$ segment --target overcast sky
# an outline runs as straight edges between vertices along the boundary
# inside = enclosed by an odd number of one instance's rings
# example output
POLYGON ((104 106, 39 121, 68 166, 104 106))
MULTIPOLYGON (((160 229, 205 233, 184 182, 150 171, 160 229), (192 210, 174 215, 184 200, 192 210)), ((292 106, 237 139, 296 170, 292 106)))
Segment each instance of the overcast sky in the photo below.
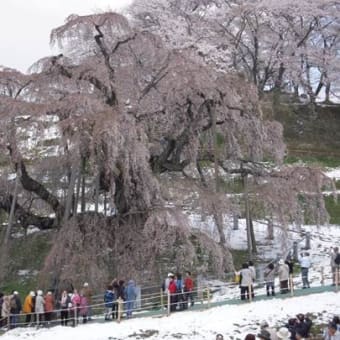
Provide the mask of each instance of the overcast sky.
POLYGON ((82 15, 105 10, 117 10, 131 3, 133 0, 1 0, 0 15, 0 65, 18 69, 25 72, 30 65, 40 58, 51 54, 49 43, 49 34, 52 29, 63 24, 66 17, 70 14, 77 14, 82 15))

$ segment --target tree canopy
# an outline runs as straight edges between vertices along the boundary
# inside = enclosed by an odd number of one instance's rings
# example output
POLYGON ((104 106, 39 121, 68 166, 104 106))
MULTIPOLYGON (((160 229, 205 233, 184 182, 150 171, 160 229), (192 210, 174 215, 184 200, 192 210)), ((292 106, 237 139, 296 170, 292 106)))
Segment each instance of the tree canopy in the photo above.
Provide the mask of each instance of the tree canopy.
POLYGON ((281 218, 291 212, 285 223, 292 221, 298 209, 296 204, 302 191, 316 191, 318 195, 314 197, 320 207, 320 188, 326 181, 319 172, 314 172, 316 189, 307 181, 288 185, 288 171, 302 177, 298 170, 260 170, 242 165, 262 163, 265 159, 281 165, 285 150, 282 138, 282 127, 278 122, 265 120, 259 105, 257 84, 248 82, 246 78, 232 72, 222 72, 196 58, 186 49, 169 47, 155 33, 132 26, 124 16, 115 12, 84 16, 71 15, 64 25, 53 30, 51 34, 51 43, 59 48, 60 55, 42 58, 33 65, 28 76, 11 69, 2 69, 0 73, 0 87, 1 147, 17 176, 19 188, 17 195, 8 179, 8 171, 1 174, 0 208, 9 214, 13 210, 13 221, 25 228, 32 225, 42 229, 58 229, 53 246, 45 262, 42 275, 47 280, 54 276, 60 279, 88 280, 105 282, 113 275, 133 275, 137 277, 158 277, 165 266, 181 269, 193 266, 221 275, 225 271, 233 268, 232 259, 224 234, 222 215, 228 207, 226 195, 213 185, 212 176, 202 174, 202 163, 215 164, 215 179, 218 185, 218 170, 227 175, 234 172, 254 176, 260 175, 262 183, 256 190, 264 193, 261 205, 281 218), (199 207, 214 216, 219 234, 219 240, 213 240, 203 233, 192 229, 180 203, 175 205, 170 195, 165 194, 161 179, 174 173, 181 173, 190 179, 192 189, 201 197, 197 202, 199 207), (51 146, 41 145, 47 138, 53 142, 51 146), (270 196, 280 188, 282 195, 270 196), (51 139, 51 125, 56 131, 51 139), (199 173, 199 177, 192 176, 193 171, 199 173), (217 145, 218 137, 224 142, 217 145), (288 197, 291 203, 284 205, 288 197))

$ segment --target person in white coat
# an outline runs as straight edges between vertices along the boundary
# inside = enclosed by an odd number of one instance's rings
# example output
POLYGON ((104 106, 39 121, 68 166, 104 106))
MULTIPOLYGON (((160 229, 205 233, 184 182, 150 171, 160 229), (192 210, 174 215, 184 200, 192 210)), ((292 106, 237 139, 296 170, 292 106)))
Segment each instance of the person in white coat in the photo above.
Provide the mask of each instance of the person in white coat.
POLYGON ((283 294, 288 293, 288 289, 289 273, 289 266, 285 263, 283 259, 282 258, 279 262, 278 273, 280 284, 280 293, 283 294))
POLYGON ((301 253, 299 258, 298 259, 300 264, 302 280, 303 287, 302 287, 303 289, 308 288, 310 288, 309 279, 308 280, 309 268, 311 267, 311 263, 309 253, 307 252, 303 253, 301 253))
POLYGON ((42 290, 38 290, 37 293, 35 304, 35 312, 37 316, 37 325, 41 324, 43 319, 43 316, 45 311, 44 307, 45 303, 42 290))
POLYGON ((240 284, 241 296, 241 300, 249 299, 249 296, 251 292, 249 291, 251 288, 253 280, 252 279, 252 271, 248 268, 248 264, 246 263, 244 263, 240 272, 240 284))

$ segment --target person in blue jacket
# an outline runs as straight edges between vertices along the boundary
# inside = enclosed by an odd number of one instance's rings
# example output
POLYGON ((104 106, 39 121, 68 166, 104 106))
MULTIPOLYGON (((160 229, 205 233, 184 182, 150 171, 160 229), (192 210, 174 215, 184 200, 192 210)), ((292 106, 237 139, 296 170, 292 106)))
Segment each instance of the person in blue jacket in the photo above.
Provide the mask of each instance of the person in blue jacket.
POLYGON ((107 289, 104 295, 105 311, 105 320, 110 320, 110 317, 112 313, 112 309, 115 298, 113 287, 112 285, 108 285, 107 288, 107 289))
POLYGON ((137 296, 135 284, 133 280, 130 280, 127 285, 125 293, 126 299, 126 310, 127 318, 131 318, 133 309, 134 309, 136 298, 137 296))

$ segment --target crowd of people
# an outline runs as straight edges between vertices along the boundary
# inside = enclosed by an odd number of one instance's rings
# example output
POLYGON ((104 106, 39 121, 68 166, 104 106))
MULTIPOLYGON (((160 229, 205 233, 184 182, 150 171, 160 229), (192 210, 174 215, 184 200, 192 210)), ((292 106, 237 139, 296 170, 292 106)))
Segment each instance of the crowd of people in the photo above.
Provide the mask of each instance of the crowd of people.
MULTIPOLYGON (((9 328, 14 328, 19 324, 24 326, 37 325, 47 325, 58 322, 65 327, 69 324, 75 325, 81 318, 83 323, 91 320, 93 293, 86 281, 80 290, 74 289, 68 290, 63 290, 59 295, 55 292, 49 291, 44 294, 42 290, 34 291, 29 292, 22 302, 21 298, 18 291, 12 291, 12 293, 7 295, 0 293, 0 327, 9 326, 9 328)), ((114 279, 108 286, 103 296, 103 303, 98 304, 99 310, 101 305, 104 306, 104 320, 114 320, 121 316, 124 312, 127 318, 131 318, 136 303, 137 295, 137 288, 133 280, 128 281, 127 286, 123 280, 114 279)), ((170 308, 172 312, 178 309, 184 309, 188 308, 188 303, 194 305, 193 289, 194 285, 190 272, 187 272, 183 280, 180 273, 175 274, 169 273, 162 286, 165 297, 169 291, 170 297, 170 308)), ((167 301, 165 298, 165 306, 167 301)))
POLYGON ((126 313, 126 318, 131 318, 137 296, 137 292, 134 280, 129 280, 127 285, 125 288, 125 282, 122 280, 114 279, 111 284, 107 286, 107 289, 104 295, 105 311, 105 320, 107 321, 111 319, 118 319, 120 311, 119 308, 119 301, 124 304, 124 308, 126 313))
MULTIPOLYGON (((293 274, 295 262, 290 256, 285 259, 280 259, 276 265, 273 261, 267 265, 264 271, 264 284, 265 282, 267 296, 275 296, 275 277, 278 276, 280 293, 283 294, 288 293, 291 288, 290 276, 293 274)), ((236 282, 239 283, 241 299, 244 300, 249 299, 250 297, 254 298, 254 290, 253 286, 256 279, 256 271, 253 262, 250 261, 243 264, 241 269, 236 276, 236 282)), ((310 258, 310 254, 307 252, 302 252, 298 257, 298 261, 301 273, 302 289, 306 289, 310 288, 309 275, 309 270, 312 266, 312 262, 310 258)), ((330 256, 330 265, 332 273, 332 285, 340 284, 339 272, 340 260, 340 255, 338 246, 331 249, 330 256)))
POLYGON ((90 316, 92 297, 92 292, 86 281, 79 293, 75 288, 71 293, 64 290, 56 301, 54 294, 49 290, 45 295, 42 290, 32 291, 29 292, 22 303, 19 293, 15 291, 8 295, 0 294, 0 327, 7 326, 14 328, 18 325, 20 313, 26 318, 22 324, 28 326, 34 324, 39 326, 44 324, 49 325, 59 312, 61 325, 67 325, 70 319, 73 323, 78 322, 81 316, 85 324, 90 316))
MULTIPOLYGON (((18 323, 20 314, 24 315, 25 321, 20 324, 49 325, 53 319, 66 326, 70 320, 73 326, 81 317, 84 324, 92 318, 92 291, 86 281, 80 290, 74 289, 62 291, 60 295, 48 290, 45 295, 42 290, 33 291, 29 292, 22 303, 18 291, 14 291, 10 294, 6 295, 0 292, 0 327, 7 326, 14 328, 18 323)), ((126 286, 123 280, 114 279, 107 287, 103 297, 104 313, 105 320, 116 319, 124 312, 127 318, 131 318, 137 298, 137 289, 133 280, 128 281, 126 286)), ((187 309, 189 305, 194 306, 194 282, 188 270, 183 279, 180 273, 173 274, 169 273, 163 282, 162 289, 165 296, 164 306, 168 307, 170 312, 187 309)), ((294 269, 294 262, 290 257, 285 260, 281 259, 276 263, 269 263, 264 270, 264 282, 268 296, 275 296, 275 277, 278 276, 280 284, 280 294, 286 294, 290 288, 290 277, 294 269)), ((254 284, 256 280, 256 270, 252 261, 243 264, 237 276, 237 282, 239 283, 241 299, 244 300, 254 298, 254 284)), ((312 263, 308 252, 303 252, 298 258, 300 266, 302 281, 302 288, 310 288, 308 274, 312 263)), ((338 247, 333 247, 331 253, 332 285, 339 284, 338 272, 340 256, 338 247)), ((308 324, 308 318, 302 321, 298 318, 290 321, 288 329, 291 334, 299 334, 293 338, 298 338, 300 332, 299 326, 308 324)), ((330 326, 330 332, 335 327, 330 326)), ((333 338, 327 338, 327 340, 333 340, 333 338)))
POLYGON ((179 272, 175 275, 171 273, 168 273, 167 277, 164 281, 162 287, 164 294, 170 294, 170 311, 173 312, 177 310, 184 310, 188 308, 189 300, 192 307, 194 304, 194 284, 193 280, 189 271, 187 271, 184 280, 179 272))
MULTIPOLYGON (((267 321, 262 321, 260 324, 260 328, 258 334, 247 334, 243 340, 254 340, 258 339, 267 340, 299 340, 310 339, 311 328, 313 323, 310 317, 299 312, 294 318, 290 318, 287 323, 283 325, 278 329, 274 327, 270 327, 267 321)), ((339 316, 334 316, 327 326, 324 330, 322 334, 320 334, 315 338, 326 340, 340 340, 340 320, 339 316)), ((216 335, 216 340, 224 340, 224 336, 220 333, 216 335)))

